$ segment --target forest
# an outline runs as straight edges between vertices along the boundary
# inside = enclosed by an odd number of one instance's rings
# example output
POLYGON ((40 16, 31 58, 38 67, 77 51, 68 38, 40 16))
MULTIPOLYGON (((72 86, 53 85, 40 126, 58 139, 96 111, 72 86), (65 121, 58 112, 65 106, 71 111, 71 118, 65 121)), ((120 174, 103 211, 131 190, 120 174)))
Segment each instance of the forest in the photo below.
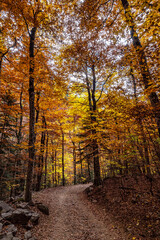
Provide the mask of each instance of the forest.
POLYGON ((160 99, 159 64, 160 2, 156 0, 70 0, 0 0, 0 139, 0 200, 25 192, 25 201, 30 202, 32 198, 32 192, 51 187, 81 183, 93 182, 95 186, 100 186, 104 178, 119 176, 145 176, 152 178, 160 175, 160 99))

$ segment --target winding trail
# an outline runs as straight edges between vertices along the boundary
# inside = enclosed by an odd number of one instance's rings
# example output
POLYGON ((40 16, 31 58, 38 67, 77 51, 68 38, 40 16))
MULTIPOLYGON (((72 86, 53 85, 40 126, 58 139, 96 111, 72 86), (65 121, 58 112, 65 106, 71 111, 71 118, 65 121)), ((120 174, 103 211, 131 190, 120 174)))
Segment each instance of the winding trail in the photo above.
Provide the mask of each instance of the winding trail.
POLYGON ((34 234, 38 240, 95 240, 120 240, 125 239, 121 230, 113 226, 113 222, 109 218, 104 220, 103 217, 105 212, 102 208, 101 210, 97 208, 96 204, 90 203, 83 192, 90 184, 84 184, 86 185, 81 185, 62 187, 52 188, 44 190, 37 194, 35 197, 36 200, 41 201, 49 206, 50 211, 50 215, 41 217, 40 223, 34 230, 34 234))

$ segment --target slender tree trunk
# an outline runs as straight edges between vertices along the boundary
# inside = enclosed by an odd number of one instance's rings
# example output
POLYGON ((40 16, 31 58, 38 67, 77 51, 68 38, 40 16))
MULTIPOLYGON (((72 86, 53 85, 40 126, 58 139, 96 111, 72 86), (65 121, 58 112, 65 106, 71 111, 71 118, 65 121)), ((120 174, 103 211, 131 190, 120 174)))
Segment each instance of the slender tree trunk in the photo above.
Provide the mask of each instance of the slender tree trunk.
MULTIPOLYGON (((35 122, 38 123, 39 115, 40 110, 39 105, 40 96, 40 92, 38 90, 37 94, 36 107, 35 111, 36 109, 36 117, 35 122)), ((35 134, 35 136, 36 136, 36 135, 35 134)))
POLYGON ((75 142, 72 141, 73 145, 73 161, 74 175, 74 184, 75 186, 77 182, 76 169, 76 151, 75 142))
MULTIPOLYGON (((36 94, 37 96, 35 110, 35 124, 36 122, 35 129, 35 140, 34 140, 36 143, 37 131, 37 124, 39 120, 39 111, 40 113, 39 104, 40 97, 40 93, 39 90, 36 94)), ((37 178, 37 174, 36 170, 38 162, 38 158, 36 161, 36 150, 35 152, 35 159, 33 167, 33 190, 36 190, 37 178)))
MULTIPOLYGON (((145 164, 144 164, 146 167, 147 171, 147 175, 150 176, 151 176, 150 164, 149 155, 148 146, 146 138, 146 133, 145 135, 142 119, 140 117, 140 112, 139 112, 139 116, 137 120, 138 124, 140 128, 141 133, 143 140, 144 151, 145 155, 144 153, 145 159, 145 164)), ((133 83, 134 89, 134 95, 136 103, 137 109, 139 111, 138 109, 138 105, 137 90, 135 78, 133 73, 133 69, 131 67, 131 75, 133 83)), ((145 169, 144 167, 143 172, 145 169)), ((142 159, 144 159, 143 157, 142 159)), ((144 163, 144 160, 143 161, 144 163)))
POLYGON ((2 58, 0 53, 0 90, 1 88, 1 75, 2 63, 2 58))
POLYGON ((79 156, 81 167, 81 184, 83 181, 83 169, 82 158, 81 147, 79 142, 79 156))
MULTIPOLYGON (((142 169, 144 172, 145 170, 145 161, 143 155, 143 151, 141 151, 141 148, 138 142, 138 139, 136 143, 135 140, 131 137, 130 137, 131 147, 132 145, 132 150, 134 154, 134 159, 132 164, 134 165, 134 170, 132 167, 132 173, 133 175, 137 175, 137 173, 141 175, 142 173, 141 169, 141 165, 139 161, 138 162, 137 152, 137 148, 139 152, 142 159, 142 164, 143 162, 142 169)), ((131 136, 131 133, 129 127, 128 130, 129 136, 131 136)))
POLYGON ((44 181, 45 189, 47 186, 47 166, 48 152, 48 137, 49 139, 48 135, 48 131, 47 133, 46 145, 46 149, 45 162, 45 177, 44 181))
POLYGON ((97 186, 101 184, 100 168, 99 159, 99 154, 97 141, 95 138, 93 141, 93 146, 94 162, 94 185, 97 186))
MULTIPOLYGON (((23 191, 24 190, 24 186, 25 182, 24 177, 20 177, 20 180, 19 178, 17 179, 19 172, 18 168, 20 168, 21 166, 21 174, 24 173, 24 167, 22 167, 22 165, 20 158, 21 149, 20 146, 22 139, 22 131, 23 115, 23 107, 22 102, 23 90, 22 91, 21 89, 20 98, 20 111, 19 126, 16 127, 18 127, 18 131, 16 132, 17 142, 18 147, 16 157, 16 168, 17 170, 15 172, 15 179, 16 177, 15 183, 18 184, 19 184, 19 185, 18 189, 16 186, 15 190, 15 194, 16 196, 16 192, 19 190, 23 191)), ((22 89, 23 89, 23 84, 22 85, 22 89)))
POLYGON ((62 129, 62 185, 65 186, 65 182, 64 169, 64 133, 62 129))
POLYGON ((93 138, 92 141, 91 145, 92 145, 93 158, 94 168, 94 185, 98 186, 99 185, 101 184, 100 167, 99 158, 99 154, 98 145, 96 137, 96 128, 95 126, 97 122, 96 115, 97 107, 95 95, 96 89, 96 80, 95 71, 95 67, 96 66, 92 65, 92 86, 92 90, 90 84, 88 77, 87 68, 85 73, 86 75, 86 81, 88 96, 89 107, 90 111, 91 119, 92 130, 91 128, 92 138, 93 138))
MULTIPOLYGON (((119 166, 119 174, 122 175, 122 164, 120 158, 120 148, 118 148, 118 152, 117 150, 118 154, 118 158, 117 159, 119 166)), ((117 139, 119 142, 120 138, 119 133, 117 130, 117 139)), ((118 127, 118 125, 117 118, 115 116, 115 122, 118 127)))
POLYGON ((90 164, 90 160, 88 159, 87 159, 87 163, 88 171, 88 180, 90 183, 91 179, 92 181, 91 176, 90 164))
POLYGON ((38 166, 37 181, 36 187, 36 191, 40 191, 41 187, 41 182, 43 170, 44 158, 44 154, 45 138, 45 127, 46 125, 45 118, 43 115, 42 120, 42 126, 43 130, 41 136, 41 141, 40 152, 38 166))
POLYGON ((95 126, 94 126, 97 121, 96 116, 96 111, 97 109, 95 96, 96 84, 95 68, 94 64, 92 67, 93 81, 92 97, 93 111, 91 117, 91 119, 94 129, 92 129, 93 140, 92 143, 93 152, 94 168, 94 185, 98 186, 99 185, 101 184, 100 167, 99 158, 99 153, 97 139, 96 133, 97 131, 95 126))
POLYGON ((86 69, 85 75, 86 73, 86 81, 88 96, 88 100, 90 112, 91 112, 93 107, 92 106, 91 93, 91 88, 88 77, 88 73, 86 69))
POLYGON ((53 147, 52 148, 52 152, 51 156, 52 162, 52 179, 53 185, 54 187, 55 177, 55 171, 54 167, 55 161, 55 155, 53 147))
POLYGON ((28 202, 32 200, 32 182, 33 166, 35 155, 35 134, 34 130, 35 122, 35 110, 34 101, 35 97, 34 86, 34 45, 35 41, 36 27, 33 27, 30 34, 30 40, 29 55, 30 59, 29 76, 29 108, 30 112, 29 125, 29 157, 27 173, 26 186, 25 197, 25 201, 28 202))
MULTIPOLYGON (((129 0, 121 0, 125 13, 126 20, 129 26, 134 47, 136 51, 137 56, 141 72, 145 89, 148 89, 151 85, 152 80, 151 77, 148 67, 147 61, 144 50, 143 49, 140 40, 136 31, 135 23, 134 22, 130 8, 128 1, 129 0)), ((153 91, 149 94, 149 98, 152 106, 154 110, 155 118, 157 125, 159 136, 160 138, 160 116, 159 101, 157 93, 153 91)))
POLYGON ((141 119, 138 120, 138 121, 140 129, 142 136, 143 142, 144 152, 145 160, 145 164, 147 172, 147 175, 150 176, 151 176, 150 164, 149 153, 148 148, 148 144, 146 138, 145 132, 144 131, 143 124, 141 119))
POLYGON ((57 186, 57 151, 55 149, 55 186, 57 186))

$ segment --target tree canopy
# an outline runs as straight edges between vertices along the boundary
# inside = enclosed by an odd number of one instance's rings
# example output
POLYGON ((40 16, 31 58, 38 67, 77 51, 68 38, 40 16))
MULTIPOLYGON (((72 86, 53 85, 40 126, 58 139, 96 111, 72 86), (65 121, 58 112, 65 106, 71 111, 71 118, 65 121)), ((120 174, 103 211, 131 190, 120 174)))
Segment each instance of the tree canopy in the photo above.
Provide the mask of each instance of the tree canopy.
POLYGON ((143 174, 149 176, 160 174, 160 117, 159 88, 159 38, 160 4, 158 0, 135 1, 131 0, 93 0, 58 1, 42 0, 1 0, 0 13, 0 107, 0 183, 2 199, 9 195, 16 194, 25 189, 25 197, 26 201, 32 200, 32 190, 39 190, 45 187, 93 181, 95 185, 100 185, 102 180, 108 176, 143 174))

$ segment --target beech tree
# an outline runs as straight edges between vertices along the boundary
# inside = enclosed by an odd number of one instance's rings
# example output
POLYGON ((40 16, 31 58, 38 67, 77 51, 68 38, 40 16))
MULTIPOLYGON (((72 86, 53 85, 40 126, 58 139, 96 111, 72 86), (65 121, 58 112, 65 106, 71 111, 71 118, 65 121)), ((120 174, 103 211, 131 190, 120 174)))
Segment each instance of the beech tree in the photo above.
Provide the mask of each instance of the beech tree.
POLYGON ((1 72, 0 136, 1 140, 0 157, 1 185, 5 186, 8 192, 18 194, 18 188, 23 190, 26 177, 25 201, 32 201, 32 184, 34 190, 39 190, 45 187, 84 182, 93 180, 95 185, 99 185, 105 176, 113 176, 127 174, 144 174, 150 177, 155 174, 160 174, 159 158, 160 154, 159 142, 160 132, 159 93, 159 73, 158 69, 159 57, 159 1, 153 1, 111 0, 107 1, 99 0, 91 1, 87 0, 83 1, 77 0, 72 3, 65 1, 20 1, 2 0, 0 24, 0 66, 1 72))
MULTIPOLYGON (((129 27, 130 28, 131 36, 133 43, 134 47, 136 51, 137 56, 143 79, 143 81, 145 88, 146 89, 150 88, 152 84, 152 80, 151 76, 147 62, 146 56, 136 30, 136 28, 132 15, 128 0, 121 0, 125 13, 126 20, 129 27)), ((155 117, 158 129, 159 135, 160 138, 160 118, 159 103, 159 99, 157 93, 154 91, 152 89, 150 94, 149 92, 149 97, 152 107, 153 105, 155 117)))

